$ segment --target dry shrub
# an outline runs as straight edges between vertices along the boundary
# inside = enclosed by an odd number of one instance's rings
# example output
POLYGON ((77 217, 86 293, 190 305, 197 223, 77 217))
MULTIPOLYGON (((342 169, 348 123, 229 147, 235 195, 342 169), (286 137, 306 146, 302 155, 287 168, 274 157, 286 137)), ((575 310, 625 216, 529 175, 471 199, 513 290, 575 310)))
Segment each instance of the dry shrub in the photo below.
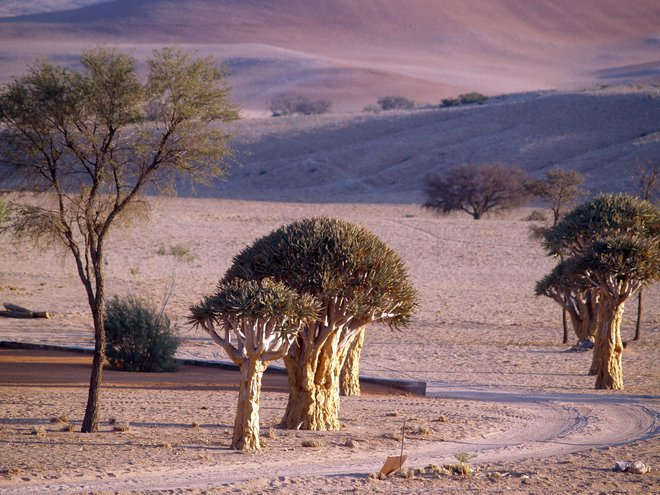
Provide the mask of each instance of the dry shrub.
POLYGON ((302 447, 311 448, 319 448, 323 445, 321 441, 314 439, 310 439, 312 440, 305 440, 301 442, 302 447))

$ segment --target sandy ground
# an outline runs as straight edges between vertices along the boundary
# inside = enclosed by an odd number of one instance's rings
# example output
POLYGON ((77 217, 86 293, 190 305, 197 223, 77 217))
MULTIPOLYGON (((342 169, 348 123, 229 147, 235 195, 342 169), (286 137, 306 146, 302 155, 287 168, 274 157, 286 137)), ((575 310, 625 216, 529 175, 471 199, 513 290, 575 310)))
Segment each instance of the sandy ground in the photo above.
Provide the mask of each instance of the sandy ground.
MULTIPOLYGON (((476 222, 466 216, 436 217, 414 205, 267 203, 211 199, 155 198, 150 221, 115 233, 108 252, 108 293, 134 293, 160 300, 176 268, 176 291, 167 308, 183 339, 181 357, 222 358, 219 348, 184 324, 188 307, 213 288, 234 254, 253 239, 298 217, 327 214, 362 223, 393 246, 409 265, 411 279, 420 293, 420 308, 408 329, 398 333, 376 326, 369 330, 362 363, 364 374, 426 380, 429 396, 372 395, 342 400, 342 431, 326 433, 275 430, 261 454, 239 454, 228 450, 236 395, 224 378, 217 383, 213 370, 184 371, 168 376, 127 378, 123 373, 109 374, 102 401, 103 432, 93 435, 59 431, 63 425, 48 422, 59 414, 79 425, 84 407, 87 356, 20 356, 14 351, 2 351, 0 457, 4 474, 0 481, 2 493, 58 492, 63 493, 109 492, 230 493, 442 492, 583 493, 653 493, 659 482, 655 474, 633 475, 610 472, 614 460, 636 458, 658 466, 657 428, 660 344, 660 292, 656 285, 645 292, 646 309, 643 342, 628 345, 624 354, 624 393, 593 391, 593 378, 586 376, 590 353, 572 353, 560 344, 559 307, 533 295, 533 285, 553 264, 527 236, 529 208, 476 222), (469 479, 426 474, 414 479, 369 480, 385 456, 399 451, 399 433, 404 417, 410 427, 405 446, 413 468, 451 463, 458 452, 473 452, 479 472, 469 479), (157 254, 176 244, 186 246, 198 257, 191 263, 178 266, 170 256, 157 254), (41 374, 9 372, 20 361, 46 367, 41 374), (131 423, 130 432, 116 433, 108 422, 111 417, 131 423), (79 372, 75 379, 60 376, 65 363, 79 372), (301 442, 312 439, 322 444, 309 450, 301 442), (31 433, 39 425, 47 430, 44 438, 31 433), (496 473, 514 473, 497 479, 496 473)), ((57 313, 52 320, 0 320, 0 339, 66 345, 91 345, 91 331, 84 300, 71 263, 65 258, 2 239, 1 300, 57 313)), ((280 419, 286 400, 285 393, 268 387, 262 401, 262 430, 267 433, 280 419)), ((626 306, 623 337, 630 340, 636 307, 633 301, 626 306)))

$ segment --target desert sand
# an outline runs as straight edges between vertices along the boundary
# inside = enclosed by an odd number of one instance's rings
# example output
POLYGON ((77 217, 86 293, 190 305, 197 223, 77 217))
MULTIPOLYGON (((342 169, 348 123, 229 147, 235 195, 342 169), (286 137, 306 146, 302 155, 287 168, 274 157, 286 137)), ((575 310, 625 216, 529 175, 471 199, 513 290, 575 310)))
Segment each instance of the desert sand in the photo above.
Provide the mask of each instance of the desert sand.
MULTIPOLYGON (((398 333, 375 325, 368 333, 362 364, 364 375, 427 381, 427 396, 375 395, 342 399, 342 431, 326 433, 275 430, 260 454, 237 454, 228 449, 236 394, 214 369, 153 377, 122 378, 119 372, 112 373, 102 397, 102 432, 91 435, 61 431, 62 425, 48 422, 61 414, 79 426, 84 408, 88 357, 75 355, 74 362, 58 354, 21 355, 16 351, 2 351, 0 363, 24 362, 43 367, 39 375, 15 373, 2 380, 3 413, 0 452, 5 474, 0 483, 5 493, 151 492, 272 493, 333 493, 344 490, 397 492, 518 490, 556 493, 619 490, 630 493, 657 488, 657 475, 610 473, 615 459, 634 457, 657 466, 656 414, 658 409, 660 341, 659 287, 646 290, 646 317, 642 342, 631 344, 624 353, 625 392, 594 391, 592 377, 586 376, 591 354, 570 352, 560 341, 560 313, 553 301, 533 296, 533 283, 554 265, 527 236, 529 208, 476 222, 465 216, 439 218, 415 205, 264 203, 252 201, 185 198, 152 198, 151 221, 115 233, 108 255, 108 291, 120 294, 133 293, 160 300, 174 270, 174 260, 159 254, 160 248, 182 243, 198 256, 195 262, 177 267, 176 291, 167 308, 184 341, 180 357, 223 358, 219 348, 184 324, 188 306, 210 291, 237 251, 254 238, 296 218, 322 214, 337 216, 366 225, 403 255, 422 303, 410 327, 398 333), (450 463, 458 452, 478 454, 472 462, 480 471, 469 479, 368 480, 387 454, 397 454, 403 418, 411 428, 405 446, 411 468, 450 463), (112 432, 111 417, 132 424, 129 432, 112 432), (301 443, 306 440, 321 442, 312 455, 301 443), (62 370, 74 365, 78 373, 74 380, 62 370), (45 438, 30 434, 39 425, 46 429, 45 438), (493 473, 513 473, 492 482, 493 473)), ((0 320, 2 340, 81 346, 91 345, 90 319, 70 261, 3 239, 2 300, 57 313, 52 320, 0 320)), ((262 430, 275 428, 285 405, 286 393, 269 387, 262 398, 262 430)), ((626 306, 624 337, 629 340, 634 320, 635 303, 626 306)))
MULTIPOLYGON (((102 43, 132 51, 141 62, 157 47, 174 42, 228 62, 235 96, 246 117, 265 117, 270 96, 291 91, 333 100, 332 115, 242 119, 229 127, 237 153, 226 180, 192 192, 182 187, 177 197, 149 197, 150 219, 114 231, 107 252, 107 293, 140 295, 160 304, 173 278, 177 284, 166 309, 182 340, 179 358, 224 360, 221 349, 186 323, 188 307, 211 292, 237 252, 255 239, 292 220, 318 215, 341 217, 371 229, 403 256, 421 304, 409 327, 397 332, 375 325, 368 329, 362 363, 363 376, 426 381, 425 397, 366 385, 364 396, 341 399, 340 432, 287 431, 276 428, 286 404, 284 376, 268 375, 261 401, 262 452, 246 454, 229 450, 238 378, 229 371, 185 366, 174 374, 132 374, 106 370, 101 402, 101 432, 87 435, 78 432, 83 417, 90 358, 74 352, 0 349, 0 494, 61 493, 260 493, 309 495, 319 493, 658 493, 660 460, 657 426, 660 402, 660 286, 646 288, 642 341, 628 344, 623 357, 625 391, 594 391, 594 379, 586 375, 591 357, 561 344, 561 310, 551 299, 534 297, 534 283, 555 265, 529 236, 528 214, 539 204, 476 221, 465 215, 438 217, 421 208, 423 177, 462 162, 518 164, 536 178, 555 166, 584 172, 588 193, 636 191, 635 166, 660 158, 659 5, 654 0, 600 1, 597 10, 589 0, 460 2, 422 0, 302 1, 35 0, 0 4, 0 83, 22 73, 36 55, 74 66, 81 50, 102 43), (469 90, 493 96, 483 105, 375 113, 359 112, 381 96, 398 93, 428 104, 469 90), (408 471, 382 480, 373 478, 387 455, 399 454, 403 420, 408 471), (424 466, 452 464, 462 452, 472 455, 473 477, 438 475, 424 466), (654 468, 646 475, 613 472, 614 460, 641 460, 654 468), (191 262, 179 263, 165 252, 178 244, 195 255, 191 262), (129 431, 115 431, 112 421, 130 423, 129 431)), ((0 300, 54 313, 50 320, 0 320, 0 340, 59 346, 91 347, 93 337, 83 289, 67 255, 0 237, 0 300)), ((631 340, 637 306, 631 299, 624 314, 624 340, 631 340)))

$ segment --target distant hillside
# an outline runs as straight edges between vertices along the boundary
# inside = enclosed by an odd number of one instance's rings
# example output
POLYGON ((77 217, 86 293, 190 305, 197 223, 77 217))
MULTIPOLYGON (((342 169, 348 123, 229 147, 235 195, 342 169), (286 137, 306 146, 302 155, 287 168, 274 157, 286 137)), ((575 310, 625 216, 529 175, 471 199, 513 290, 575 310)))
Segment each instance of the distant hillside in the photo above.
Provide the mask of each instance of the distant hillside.
POLYGON ((593 192, 634 191, 636 187, 634 175, 636 166, 645 159, 660 162, 660 91, 656 88, 653 93, 610 94, 578 93, 558 93, 513 95, 492 99, 484 105, 409 112, 317 117, 289 117, 239 121, 233 126, 242 166, 232 168, 229 181, 196 192, 202 196, 289 201, 418 203, 422 201, 422 183, 425 176, 458 163, 501 163, 521 166, 536 178, 552 167, 577 169, 587 176, 587 187, 593 192))
MULTIPOLYGON (((288 90, 331 99, 336 111, 357 110, 387 94, 402 94, 419 102, 436 102, 441 98, 472 90, 493 94, 552 88, 573 88, 601 83, 660 80, 660 3, 656 0, 474 0, 132 0, 114 0, 63 11, 0 18, 0 78, 5 81, 13 74, 19 74, 37 54, 72 63, 83 48, 98 43, 112 43, 133 50, 140 59, 146 57, 155 45, 177 43, 211 53, 228 62, 233 72, 236 98, 247 110, 264 111, 271 96, 288 90)), ((89 3, 94 0, 26 0, 9 12, 28 12, 60 5, 69 8, 80 2, 89 3)))

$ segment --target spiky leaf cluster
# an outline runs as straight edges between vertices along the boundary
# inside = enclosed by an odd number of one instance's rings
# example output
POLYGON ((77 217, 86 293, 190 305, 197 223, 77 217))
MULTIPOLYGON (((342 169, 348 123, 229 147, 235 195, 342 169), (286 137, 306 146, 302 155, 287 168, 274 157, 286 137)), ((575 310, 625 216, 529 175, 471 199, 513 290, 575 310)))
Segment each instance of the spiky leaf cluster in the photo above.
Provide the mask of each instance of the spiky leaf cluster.
POLYGON ((643 284, 652 282, 660 278, 660 237, 649 239, 642 239, 623 236, 602 239, 594 243, 585 254, 573 260, 572 268, 575 273, 582 274, 600 285, 614 285, 643 284))
POLYGON ((585 278, 575 271, 572 264, 564 262, 556 265, 552 271, 536 283, 535 292, 537 296, 544 295, 548 297, 555 298, 563 294, 573 293, 577 294, 588 290, 591 286, 585 278))
POLYGON ((300 295, 283 284, 268 278, 260 281, 248 281, 235 279, 230 282, 218 284, 215 294, 206 298, 199 304, 191 308, 190 323, 197 324, 210 317, 219 322, 225 319, 232 319, 237 320, 243 317, 254 319, 275 320, 279 325, 288 324, 282 327, 282 331, 296 331, 299 324, 315 319, 319 310, 317 301, 309 295, 300 295))
POLYGON ((544 248, 552 255, 576 255, 586 252, 593 243, 600 239, 620 235, 648 238, 660 236, 660 214, 657 208, 647 201, 626 194, 601 195, 575 208, 564 217, 555 227, 542 231, 544 248))
POLYGON ((416 293, 408 279, 406 266, 394 251, 366 228, 338 219, 323 217, 299 220, 282 227, 259 239, 236 256, 233 264, 223 279, 223 283, 236 279, 259 281, 270 277, 303 294, 308 294, 315 297, 324 304, 333 299, 347 301, 350 313, 357 319, 381 319, 394 326, 406 324, 416 305, 416 293))

